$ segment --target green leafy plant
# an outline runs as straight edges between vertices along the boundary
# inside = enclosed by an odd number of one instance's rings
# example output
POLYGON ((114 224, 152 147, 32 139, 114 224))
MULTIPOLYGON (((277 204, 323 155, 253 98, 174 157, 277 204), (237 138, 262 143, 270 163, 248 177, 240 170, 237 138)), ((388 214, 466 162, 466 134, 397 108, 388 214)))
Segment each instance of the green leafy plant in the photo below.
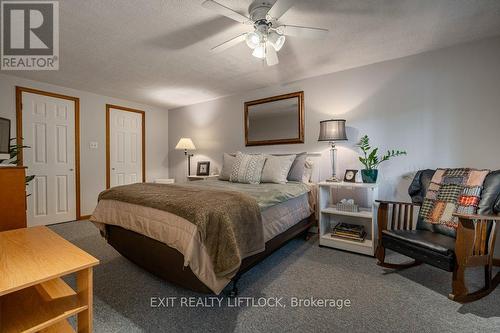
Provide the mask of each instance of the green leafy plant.
POLYGON ((377 155, 378 151, 378 148, 373 148, 370 146, 369 137, 365 134, 356 145, 362 150, 363 156, 359 156, 359 161, 364 165, 367 170, 372 170, 377 169, 380 164, 385 161, 389 160, 390 158, 399 156, 403 155, 407 155, 406 151, 398 150, 388 150, 386 154, 385 154, 380 157, 377 155))
MULTIPOLYGON (((10 164, 12 165, 21 164, 22 162, 19 157, 19 153, 24 149, 27 148, 31 148, 30 146, 20 145, 16 143, 11 143, 9 146, 9 159, 0 159, 0 164, 10 164)), ((35 177, 35 175, 25 176, 25 184, 28 185, 30 181, 32 181, 35 177)), ((12 138, 11 137, 10 142, 16 142, 17 138, 12 138)))

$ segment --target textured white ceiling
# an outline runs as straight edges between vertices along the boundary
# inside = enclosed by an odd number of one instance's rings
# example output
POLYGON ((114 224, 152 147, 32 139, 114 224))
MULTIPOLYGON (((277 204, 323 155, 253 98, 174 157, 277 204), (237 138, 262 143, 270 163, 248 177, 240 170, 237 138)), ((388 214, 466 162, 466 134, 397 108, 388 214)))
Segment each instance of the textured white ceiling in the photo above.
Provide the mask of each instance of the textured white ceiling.
MULTIPOLYGON (((61 0, 60 5, 60 70, 40 72, 8 72, 10 74, 101 94, 169 108, 196 103, 226 95, 360 66, 500 34, 500 0, 299 0, 282 18, 282 23, 327 28, 331 31, 326 40, 308 40, 289 37, 279 54, 280 64, 270 68, 254 57, 244 43, 219 54, 210 54, 210 48, 232 37, 247 31, 248 27, 218 15, 200 6, 202 0, 61 0)), ((217 0, 223 4, 245 14, 251 0, 217 0)))

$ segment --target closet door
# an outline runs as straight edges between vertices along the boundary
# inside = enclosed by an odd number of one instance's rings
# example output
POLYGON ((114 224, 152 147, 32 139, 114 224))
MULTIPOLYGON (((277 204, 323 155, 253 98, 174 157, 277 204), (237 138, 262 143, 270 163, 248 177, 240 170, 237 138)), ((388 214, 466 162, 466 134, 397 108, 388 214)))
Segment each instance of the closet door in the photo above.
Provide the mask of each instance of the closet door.
POLYGON ((144 114, 140 110, 132 111, 112 107, 108 107, 109 119, 108 123, 109 127, 109 171, 109 187, 143 182, 144 177, 143 162, 144 157, 143 152, 144 142, 143 144, 144 114))
POLYGON ((22 128, 23 144, 31 147, 23 150, 23 164, 28 167, 27 174, 36 176, 30 183, 28 189, 28 200, 27 214, 28 226, 45 225, 76 220, 76 188, 75 125, 75 102, 70 100, 57 98, 39 94, 22 92, 22 128))

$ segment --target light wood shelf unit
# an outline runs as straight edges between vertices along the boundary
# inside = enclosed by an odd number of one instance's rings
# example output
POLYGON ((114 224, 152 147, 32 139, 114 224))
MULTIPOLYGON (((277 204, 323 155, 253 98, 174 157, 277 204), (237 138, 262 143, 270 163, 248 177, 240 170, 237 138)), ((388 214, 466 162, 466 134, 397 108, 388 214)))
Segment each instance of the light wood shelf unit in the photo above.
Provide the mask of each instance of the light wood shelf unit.
POLYGON ((8 333, 21 332, 31 333, 32 332, 37 332, 43 329, 48 328, 70 317, 88 309, 88 305, 84 304, 78 297, 75 292, 74 295, 59 297, 52 299, 47 299, 46 294, 41 293, 39 285, 23 289, 7 295, 3 297, 1 314, 4 322, 2 326, 2 332, 8 333))
POLYGON ((66 319, 73 316, 77 315, 78 332, 92 332, 92 267, 98 264, 98 260, 72 244, 45 227, 34 227, 8 231, 0 233, 0 306, 0 332, 75 332, 66 319), (63 281, 61 277, 76 272, 77 286, 75 291, 63 281))

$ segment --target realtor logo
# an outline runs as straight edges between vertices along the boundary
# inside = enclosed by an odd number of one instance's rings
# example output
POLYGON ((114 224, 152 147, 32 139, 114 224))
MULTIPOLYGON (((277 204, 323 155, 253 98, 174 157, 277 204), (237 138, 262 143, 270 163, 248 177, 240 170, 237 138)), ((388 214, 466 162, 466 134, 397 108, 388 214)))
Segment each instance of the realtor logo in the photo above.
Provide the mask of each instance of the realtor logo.
POLYGON ((2 1, 1 4, 1 70, 59 70, 59 5, 58 1, 2 1))

